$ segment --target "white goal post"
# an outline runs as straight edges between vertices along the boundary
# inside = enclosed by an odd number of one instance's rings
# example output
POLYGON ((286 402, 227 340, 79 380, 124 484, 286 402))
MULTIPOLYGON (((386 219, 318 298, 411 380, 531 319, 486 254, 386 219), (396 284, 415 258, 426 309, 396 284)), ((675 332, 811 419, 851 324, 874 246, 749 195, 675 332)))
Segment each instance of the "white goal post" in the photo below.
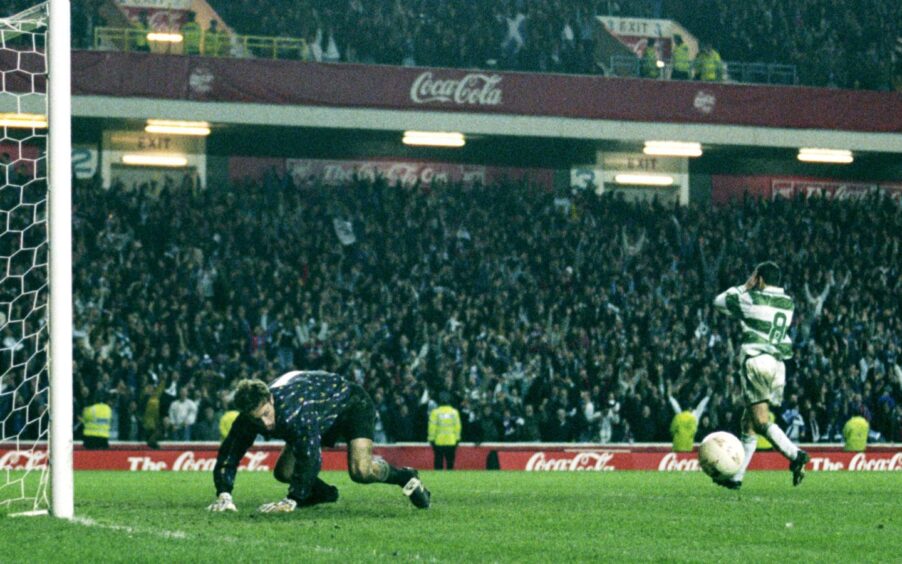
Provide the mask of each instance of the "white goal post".
POLYGON ((71 164, 71 59, 70 0, 49 0, 48 51, 49 146, 48 150, 50 283, 50 424, 51 510, 55 516, 68 519, 74 517, 73 434, 73 363, 72 336, 73 326, 71 164))
POLYGON ((6 452, 0 459, 0 507, 19 515, 52 514, 63 519, 74 517, 72 424, 73 420, 71 154, 71 65, 69 0, 50 0, 14 15, 0 13, 0 170, 0 453, 6 452))

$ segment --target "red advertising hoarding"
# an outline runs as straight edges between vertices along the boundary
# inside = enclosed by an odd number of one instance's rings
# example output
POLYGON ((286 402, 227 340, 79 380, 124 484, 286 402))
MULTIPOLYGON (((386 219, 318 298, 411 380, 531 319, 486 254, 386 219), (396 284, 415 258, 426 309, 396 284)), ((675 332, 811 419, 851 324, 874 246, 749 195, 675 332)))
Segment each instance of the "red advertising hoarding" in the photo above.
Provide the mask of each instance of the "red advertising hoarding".
POLYGON ((234 182, 262 179, 270 171, 290 174, 298 187, 313 182, 325 186, 343 187, 357 179, 375 180, 379 176, 391 185, 430 187, 433 183, 473 184, 490 185, 503 181, 529 181, 532 185, 549 190, 553 189, 554 171, 550 169, 494 166, 400 159, 335 160, 331 159, 279 159, 252 157, 230 157, 229 162, 229 177, 234 182))
MULTIPOLYGON (((464 470, 495 469, 517 471, 700 471, 695 453, 675 453, 665 446, 604 445, 538 445, 484 444, 479 446, 462 446, 458 448, 456 468, 464 470)), ((212 443, 178 443, 155 450, 135 444, 118 445, 108 450, 86 450, 77 447, 73 457, 76 470, 169 471, 212 471, 216 459, 217 445, 212 443)), ((902 471, 902 446, 875 446, 862 453, 845 452, 839 447, 806 445, 811 458, 808 468, 813 471, 902 471)), ((425 469, 432 468, 433 454, 429 445, 376 446, 375 452, 394 464, 425 469)), ((0 470, 32 470, 47 466, 46 450, 26 451, 0 446, 0 470)), ((273 470, 281 450, 276 444, 251 449, 245 456, 238 470, 267 472, 273 470)), ((776 451, 756 452, 750 470, 787 470, 787 462, 776 451)), ((338 448, 324 450, 322 470, 347 470, 346 450, 338 448)))
POLYGON ((156 98, 203 101, 402 110, 468 112, 650 122, 693 123, 875 132, 902 132, 902 93, 876 92, 819 88, 721 84, 566 75, 420 68, 374 65, 312 63, 276 60, 164 56, 142 53, 79 51, 73 54, 73 94, 82 95, 156 98))
POLYGON ((858 199, 880 192, 898 200, 902 199, 902 184, 836 180, 805 177, 743 176, 721 175, 712 175, 712 201, 716 204, 724 204, 742 198, 746 195, 756 198, 774 199, 778 197, 791 199, 798 196, 809 197, 822 197, 830 199, 858 199))

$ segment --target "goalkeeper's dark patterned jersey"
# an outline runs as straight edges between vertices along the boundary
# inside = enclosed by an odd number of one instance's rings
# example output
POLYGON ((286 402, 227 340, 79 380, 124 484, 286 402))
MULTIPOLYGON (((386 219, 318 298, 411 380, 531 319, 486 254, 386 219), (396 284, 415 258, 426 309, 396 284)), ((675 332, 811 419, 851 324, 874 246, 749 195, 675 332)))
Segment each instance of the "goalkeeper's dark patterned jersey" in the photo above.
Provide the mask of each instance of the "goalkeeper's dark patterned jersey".
POLYGON ((268 433, 256 419, 246 414, 241 414, 234 422, 228 436, 220 447, 214 472, 214 482, 218 494, 232 491, 238 465, 258 434, 268 438, 282 439, 291 448, 296 460, 288 496, 300 502, 310 496, 310 489, 321 468, 321 436, 331 427, 347 404, 350 396, 350 383, 339 375, 320 371, 292 371, 281 376, 268 386, 273 394, 276 423, 274 430, 268 433))

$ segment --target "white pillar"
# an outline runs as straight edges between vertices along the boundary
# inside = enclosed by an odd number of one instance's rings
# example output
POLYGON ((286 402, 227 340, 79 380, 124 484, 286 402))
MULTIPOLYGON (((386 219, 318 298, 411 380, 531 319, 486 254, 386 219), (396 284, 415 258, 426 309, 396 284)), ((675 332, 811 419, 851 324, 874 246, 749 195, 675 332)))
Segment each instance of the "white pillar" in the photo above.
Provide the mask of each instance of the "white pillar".
POLYGON ((51 509, 54 516, 69 519, 74 516, 73 444, 72 437, 73 406, 72 303, 71 140, 71 87, 70 0, 49 0, 48 53, 49 142, 48 155, 49 205, 50 293, 50 433, 51 509))

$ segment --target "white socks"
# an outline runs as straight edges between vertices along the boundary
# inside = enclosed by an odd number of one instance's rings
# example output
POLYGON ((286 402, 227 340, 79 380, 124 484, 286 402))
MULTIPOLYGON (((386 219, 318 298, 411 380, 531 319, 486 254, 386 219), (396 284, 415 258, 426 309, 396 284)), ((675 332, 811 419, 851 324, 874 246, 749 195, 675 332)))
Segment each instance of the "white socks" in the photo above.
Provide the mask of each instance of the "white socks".
POLYGON ((757 447, 757 436, 743 434, 741 440, 744 452, 744 461, 738 473, 731 478, 731 481, 738 482, 742 482, 745 475, 751 459, 755 452, 757 447))
POLYGON ((799 449, 776 424, 770 424, 767 429, 766 435, 772 443, 785 457, 791 461, 795 459, 798 453, 799 449))

